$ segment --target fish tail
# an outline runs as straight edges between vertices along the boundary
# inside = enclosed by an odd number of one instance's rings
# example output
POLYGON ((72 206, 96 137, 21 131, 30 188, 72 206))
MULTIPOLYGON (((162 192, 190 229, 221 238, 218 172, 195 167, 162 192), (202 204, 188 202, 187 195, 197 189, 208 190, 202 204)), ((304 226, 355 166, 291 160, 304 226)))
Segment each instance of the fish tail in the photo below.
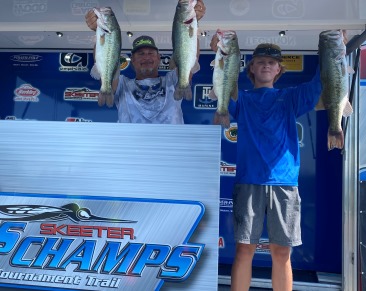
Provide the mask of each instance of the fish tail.
POLYGON ((217 125, 221 125, 226 128, 229 128, 230 126, 230 119, 229 114, 228 112, 222 113, 216 112, 214 116, 214 118, 213 123, 217 125))
POLYGON ((100 106, 104 106, 105 104, 109 107, 112 107, 114 104, 114 98, 112 93, 110 92, 102 91, 102 89, 99 93, 98 100, 98 105, 100 106))
POLYGON ((189 86, 182 88, 178 86, 175 90, 174 95, 174 99, 177 100, 181 100, 183 98, 187 100, 192 100, 192 94, 191 87, 189 86))
POLYGON ((105 101, 106 101, 105 97, 105 93, 104 95, 100 90, 98 97, 98 105, 101 107, 105 105, 105 101))
POLYGON ((342 149, 344 146, 344 136, 343 131, 330 131, 329 129, 328 134, 328 149, 329 151, 335 148, 342 149))

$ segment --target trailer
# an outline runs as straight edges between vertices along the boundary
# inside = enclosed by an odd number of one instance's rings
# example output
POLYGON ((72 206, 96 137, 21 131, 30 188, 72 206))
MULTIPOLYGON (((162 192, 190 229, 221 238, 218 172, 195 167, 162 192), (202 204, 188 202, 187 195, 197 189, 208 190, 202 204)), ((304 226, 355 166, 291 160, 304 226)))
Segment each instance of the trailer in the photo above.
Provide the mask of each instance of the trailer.
MULTIPOLYGON (((161 199, 172 202, 172 207, 192 206, 191 228, 179 242, 168 242, 177 248, 190 242, 195 252, 194 261, 197 265, 185 284, 166 283, 163 278, 152 282, 153 290, 180 290, 188 287, 192 290, 205 290, 205 284, 230 285, 230 275, 235 249, 232 225, 232 200, 231 196, 236 168, 236 124, 233 119, 228 130, 211 124, 218 103, 208 97, 212 86, 212 70, 209 63, 215 58, 210 48, 210 41, 217 28, 235 30, 239 39, 242 72, 239 77, 239 89, 245 89, 251 86, 245 75, 245 66, 254 48, 260 43, 267 42, 276 43, 282 48, 287 71, 275 85, 280 88, 298 84, 311 79, 318 64, 318 37, 321 30, 342 29, 348 31, 347 60, 356 73, 350 75, 350 98, 354 113, 343 121, 345 136, 344 150, 327 151, 326 140, 328 125, 326 111, 312 112, 298 119, 301 162, 299 189, 302 200, 302 225, 303 245, 293 249, 294 290, 332 290, 357 291, 366 290, 366 225, 366 117, 366 51, 363 46, 366 39, 366 0, 288 0, 260 1, 239 0, 221 1, 206 0, 206 16, 199 22, 200 63, 201 69, 192 79, 193 100, 182 102, 185 123, 190 126, 176 129, 158 126, 150 131, 139 125, 116 127, 117 113, 115 108, 100 108, 96 104, 100 83, 89 76, 93 60, 94 33, 87 28, 84 19, 85 12, 95 6, 111 6, 122 29, 121 73, 132 77, 134 73, 129 60, 133 39, 144 34, 152 36, 160 50, 161 60, 159 71, 163 76, 169 69, 169 61, 172 55, 171 30, 176 1, 119 0, 5 0, 0 11, 0 62, 2 70, 2 95, 0 102, 0 195, 7 201, 26 199, 31 205, 40 203, 42 196, 53 211, 75 211, 65 206, 61 201, 76 193, 60 182, 80 177, 85 185, 77 185, 79 199, 92 210, 100 201, 109 207, 115 201, 122 210, 134 198, 147 199, 159 210, 161 199), (103 167, 103 154, 99 152, 99 144, 82 149, 82 144, 90 140, 92 129, 98 131, 98 137, 107 138, 106 132, 120 134, 131 140, 142 142, 133 132, 139 132, 147 136, 154 146, 163 147, 165 151, 153 152, 153 157, 142 177, 136 179, 142 163, 133 149, 134 143, 125 143, 130 170, 126 170, 126 164, 116 165, 111 155, 106 161, 134 181, 133 185, 125 179, 128 194, 120 201, 117 192, 108 192, 108 199, 101 199, 103 189, 92 180, 97 178, 89 167, 103 167), (59 144, 49 143, 49 139, 66 140, 82 155, 87 150, 95 150, 100 159, 91 166, 78 159, 77 166, 71 158, 64 163, 51 153, 51 146, 55 147, 57 153, 68 154, 59 144), (182 163, 176 166, 166 162, 164 153, 172 151, 166 144, 187 148, 186 160, 177 152, 170 153, 182 163), (164 187, 176 181, 173 174, 180 175, 182 169, 189 173, 180 191, 164 187), (51 184, 41 184, 39 174, 48 171, 51 184), (47 158, 54 163, 56 169, 38 166, 47 158), (202 179, 212 198, 207 198, 199 185, 202 179), (205 153, 203 138, 209 146, 217 154, 205 153), (207 163, 217 164, 216 171, 202 166, 207 163), (134 184, 152 192, 146 196, 134 184), (157 143, 155 136, 164 136, 164 143, 157 143), (59 131, 59 135, 49 135, 46 130, 59 131), (194 198, 193 189, 202 193, 194 198), (197 153, 191 143, 198 142, 197 153), (87 189, 87 184, 94 185, 94 190, 87 189), (67 135, 68 131, 74 135, 71 140, 67 135), (201 212, 203 204, 208 210, 201 212), (32 160, 35 154, 40 160, 32 160), (217 274, 212 283, 212 274, 217 274)), ((271 264, 267 235, 265 231, 255 253, 252 287, 271 288, 270 271, 271 264)), ((32 288, 32 284, 5 280, 6 271, 23 272, 22 261, 13 269, 8 249, 0 271, 0 290, 32 288)), ((112 287, 121 279, 117 275, 103 283, 112 287)), ((42 284, 37 285, 40 289, 65 288, 60 285, 42 284)), ((99 277, 88 281, 92 288, 101 288, 99 277)), ((150 148, 143 148, 143 152, 150 156, 150 148)), ((0 253, 5 243, 0 237, 0 253)), ((107 177, 110 169, 106 166, 103 171, 107 177)), ((117 188, 117 178, 113 178, 113 187, 117 188)), ((77 291, 81 285, 70 283, 77 291)), ((32 231, 27 237, 37 237, 32 231)), ((153 243, 146 241, 148 247, 153 243)))

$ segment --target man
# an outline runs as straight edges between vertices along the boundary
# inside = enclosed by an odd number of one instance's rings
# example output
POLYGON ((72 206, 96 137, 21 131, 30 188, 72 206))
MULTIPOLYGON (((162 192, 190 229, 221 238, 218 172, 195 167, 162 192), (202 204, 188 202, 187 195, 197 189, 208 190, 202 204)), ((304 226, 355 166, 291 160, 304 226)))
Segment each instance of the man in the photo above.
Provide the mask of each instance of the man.
MULTIPOLYGON (((318 69, 312 81, 293 87, 282 89, 274 89, 274 84, 285 71, 284 67, 281 63, 282 59, 281 48, 274 44, 266 43, 257 46, 253 52, 253 56, 247 67, 247 73, 254 86, 251 90, 240 90, 237 102, 230 101, 229 112, 236 119, 238 127, 237 138, 237 165, 233 201, 234 234, 236 243, 236 252, 231 275, 231 291, 245 291, 249 290, 252 275, 252 260, 263 229, 264 218, 267 214, 267 225, 272 262, 272 286, 274 291, 291 291, 293 282, 290 255, 292 247, 301 245, 300 214, 300 204, 301 200, 298 191, 298 180, 300 161, 300 156, 296 122, 296 118, 310 111, 315 107, 321 93, 321 84, 318 69)), ((211 42, 211 48, 216 51, 217 39, 213 38, 211 42)))
MULTIPOLYGON (((169 71, 165 76, 160 76, 158 70, 160 62, 160 56, 158 48, 155 44, 154 39, 149 36, 144 35, 135 39, 132 46, 131 54, 131 63, 134 69, 136 76, 132 79, 122 75, 112 83, 112 87, 115 94, 115 101, 118 111, 118 121, 126 123, 153 123, 180 124, 184 123, 181 107, 181 100, 176 101, 174 98, 174 92, 178 79, 176 70, 169 71)), ((97 27, 97 17, 91 9, 85 16, 86 22, 89 28, 95 31, 97 27)), ((198 0, 195 9, 197 20, 200 20, 204 16, 206 8, 202 0, 198 0)), ((198 49, 197 54, 200 54, 198 49)))

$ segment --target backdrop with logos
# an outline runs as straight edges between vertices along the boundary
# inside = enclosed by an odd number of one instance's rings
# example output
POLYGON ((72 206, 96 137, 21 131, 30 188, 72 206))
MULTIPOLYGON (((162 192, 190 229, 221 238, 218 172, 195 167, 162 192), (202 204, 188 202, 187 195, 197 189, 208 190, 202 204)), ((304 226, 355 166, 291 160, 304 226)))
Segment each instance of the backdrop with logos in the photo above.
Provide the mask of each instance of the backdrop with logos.
MULTIPOLYGON (((93 63, 93 55, 89 52, 34 52, 16 52, 8 51, 0 53, 0 64, 4 73, 1 81, 3 90, 0 102, 0 119, 15 120, 61 121, 72 122, 103 122, 114 123, 118 120, 116 108, 98 107, 97 98, 100 83, 89 76, 93 63)), ((327 151, 327 119, 325 111, 307 113, 298 119, 298 127, 301 151, 301 167, 299 181, 299 187, 302 200, 302 231, 303 245, 292 249, 292 260, 294 269, 341 273, 342 249, 341 251, 342 207, 342 156, 339 150, 327 151)), ((233 239, 232 214, 232 191, 236 165, 236 122, 232 119, 230 129, 221 129, 220 185, 220 222, 218 242, 219 246, 219 263, 230 265, 233 261, 235 246, 233 239)), ((211 126, 217 103, 208 97, 212 84, 212 68, 210 64, 215 55, 209 52, 202 52, 199 60, 201 67, 200 71, 194 75, 192 80, 193 100, 182 102, 185 123, 211 126)), ((285 63, 287 71, 276 84, 278 88, 291 86, 308 81, 312 78, 318 63, 318 55, 300 54, 294 55, 285 55, 285 63)), ((267 235, 264 231, 254 259, 254 265, 261 267, 271 266, 267 235)), ((252 85, 246 76, 245 63, 251 57, 242 51, 241 73, 239 79, 239 89, 250 89, 252 85)), ((129 53, 121 53, 121 73, 130 76, 135 75, 128 60, 129 53)), ((164 75, 168 69, 171 51, 161 51, 160 74, 164 75)))

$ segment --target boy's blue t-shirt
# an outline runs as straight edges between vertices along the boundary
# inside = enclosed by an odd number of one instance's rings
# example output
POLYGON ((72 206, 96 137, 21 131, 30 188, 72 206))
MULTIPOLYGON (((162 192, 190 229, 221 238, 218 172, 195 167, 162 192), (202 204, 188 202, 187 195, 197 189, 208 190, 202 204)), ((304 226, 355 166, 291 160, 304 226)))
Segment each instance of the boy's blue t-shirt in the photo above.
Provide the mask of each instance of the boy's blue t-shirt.
POLYGON ((321 86, 319 74, 319 69, 311 82, 300 84, 298 87, 290 87, 285 89, 265 88, 261 88, 244 91, 239 91, 238 99, 235 103, 232 99, 229 105, 230 114, 236 119, 238 127, 237 142, 236 183, 247 184, 270 185, 280 185, 297 186, 300 163, 300 158, 298 136, 296 122, 296 118, 312 110, 318 102, 321 92, 321 86))

